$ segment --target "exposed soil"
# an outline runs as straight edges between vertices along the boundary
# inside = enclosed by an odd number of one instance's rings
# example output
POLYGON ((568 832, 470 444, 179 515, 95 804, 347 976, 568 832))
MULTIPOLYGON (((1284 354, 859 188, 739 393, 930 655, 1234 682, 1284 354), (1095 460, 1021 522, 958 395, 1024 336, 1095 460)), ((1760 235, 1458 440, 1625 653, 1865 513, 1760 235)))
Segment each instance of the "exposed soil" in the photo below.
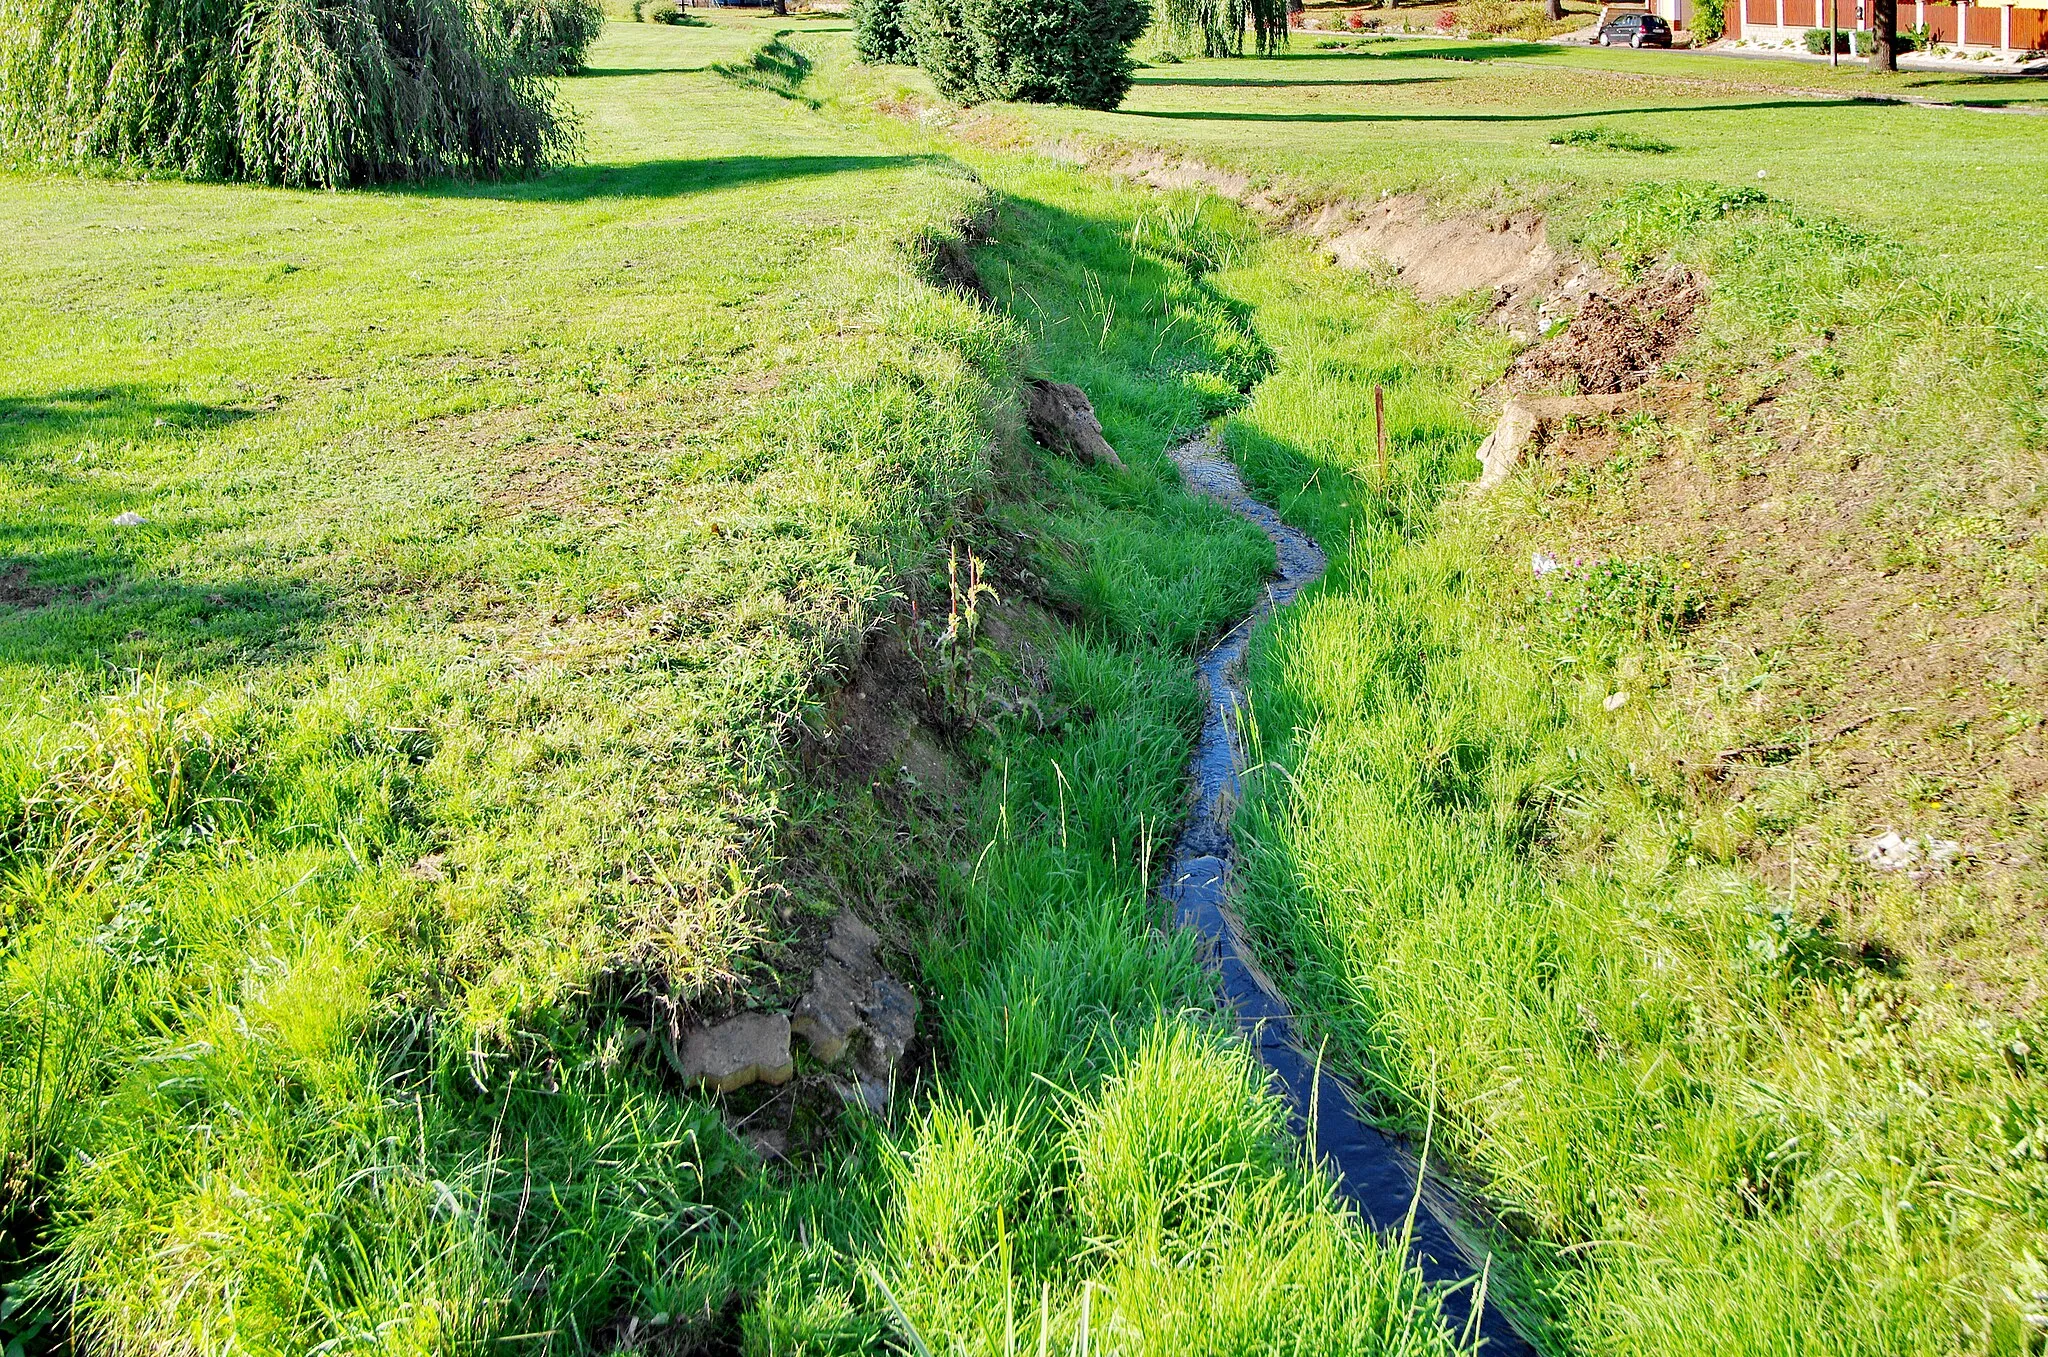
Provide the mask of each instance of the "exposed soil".
POLYGON ((1569 316, 1589 297, 1608 284, 1599 271, 1554 249, 1548 242, 1543 217, 1535 211, 1436 214, 1422 194, 1405 194, 1372 201, 1310 201, 1281 186, 1261 184, 1247 175, 1156 151, 1120 151, 1107 156, 1069 146, 1069 157, 1161 190, 1203 188, 1232 199, 1272 225, 1319 240, 1337 265, 1360 269, 1389 268, 1400 283, 1426 301, 1442 301, 1480 291, 1491 294, 1494 319, 1531 340, 1555 317, 1569 316))
POLYGON ((1523 352, 1507 370, 1507 387, 1513 391, 1545 391, 1552 388, 1605 394, 1632 391, 1647 381, 1691 339, 1707 294, 1697 275, 1671 269, 1641 281, 1621 293, 1591 293, 1562 332, 1523 352))
POLYGON ((1692 337, 1706 295, 1700 279, 1686 271, 1670 270, 1652 276, 1616 294, 1593 290, 1584 299, 1578 311, 1559 333, 1517 356, 1505 382, 1514 391, 1563 390, 1587 393, 1620 393, 1640 387, 1692 337))
POLYGON ((0 606, 26 610, 44 606, 54 599, 55 591, 32 586, 28 583, 29 567, 25 562, 0 571, 0 606))
POLYGON ((922 266, 936 284, 966 297, 985 307, 993 306, 993 298, 980 277, 969 252, 970 247, 987 241, 994 227, 995 214, 992 208, 957 223, 953 235, 929 235, 921 237, 914 248, 922 266))
POLYGON ((1531 210, 1501 215, 1462 214, 1436 217, 1423 196, 1409 193, 1363 206, 1346 201, 1326 206, 1302 226, 1306 232, 1324 241, 1337 264, 1362 269, 1381 261, 1392 267, 1401 283, 1426 301, 1441 301, 1481 289, 1493 293, 1496 311, 1535 313, 1553 299, 1582 297, 1594 284, 1593 273, 1557 252, 1548 242, 1542 217, 1531 210))
MULTIPOLYGON (((1749 801, 1796 769, 1820 789, 1823 823, 1803 828, 1788 842, 1763 833, 1744 850, 1785 888, 1797 872, 1803 898, 1822 900, 1847 944, 1904 956, 1991 1008, 2022 1012, 2047 997, 2040 979, 2043 825, 2035 817, 2048 803, 2048 659, 2034 634, 2037 590, 2022 578, 1985 571, 1967 549, 1921 550, 1883 522, 1898 479, 1879 457, 1843 458, 1823 417, 1793 412, 1768 399, 1732 413, 1687 384, 1650 383, 1631 404, 1657 421, 1652 430, 1633 435, 1602 419, 1564 425, 1534 459, 1547 493, 1543 549, 1561 556, 1685 559, 1701 567, 1717 600, 1713 616, 1686 642, 1698 661, 1668 676, 1686 719, 1677 749, 1700 793, 1749 801), (1839 837, 1888 831, 1959 842, 1961 862, 1917 885, 1922 904, 1903 913, 1882 903, 1879 878, 1848 860, 1839 837), (1735 674, 1765 673, 1753 691, 1730 698, 1735 674), (1703 733, 1731 727, 1724 749, 1703 733)), ((2016 553, 2041 527, 2030 524, 2004 548, 2016 553)))

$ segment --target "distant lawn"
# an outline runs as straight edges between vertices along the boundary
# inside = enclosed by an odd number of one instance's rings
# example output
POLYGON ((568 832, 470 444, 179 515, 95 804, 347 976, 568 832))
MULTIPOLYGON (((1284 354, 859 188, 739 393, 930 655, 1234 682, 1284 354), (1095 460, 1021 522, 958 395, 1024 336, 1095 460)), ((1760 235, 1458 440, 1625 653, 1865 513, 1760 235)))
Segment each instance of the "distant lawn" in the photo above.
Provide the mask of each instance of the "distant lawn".
POLYGON ((1319 49, 1323 35, 1296 33, 1290 52, 1270 60, 1192 61, 1140 71, 1130 99, 1114 114, 1011 108, 1002 114, 1051 136, 1075 133, 1173 149, 1229 166, 1356 193, 1421 189, 1451 202, 1510 202, 1561 196, 1569 228, 1574 198, 1588 202, 1643 175, 1629 160, 1548 145, 1553 134, 1595 123, 1668 141, 1675 149, 1655 166, 1656 177, 1753 184, 1776 197, 1836 214, 1920 246, 1956 273, 1999 288, 2048 295, 2048 265, 2039 256, 2039 223, 2048 207, 2048 118, 1924 109, 1856 100, 1872 92, 2013 107, 2048 108, 2048 80, 1956 74, 1871 75, 1860 64, 1829 67, 1677 52, 1611 50, 1505 41, 1388 38, 1340 52, 1319 49))

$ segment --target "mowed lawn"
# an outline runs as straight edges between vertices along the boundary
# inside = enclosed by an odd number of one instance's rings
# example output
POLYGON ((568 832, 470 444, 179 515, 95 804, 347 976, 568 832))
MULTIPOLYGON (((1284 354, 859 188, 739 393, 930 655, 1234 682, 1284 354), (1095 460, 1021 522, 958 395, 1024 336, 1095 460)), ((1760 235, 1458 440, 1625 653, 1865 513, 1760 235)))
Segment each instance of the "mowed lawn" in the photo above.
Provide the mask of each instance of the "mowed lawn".
POLYGON ((0 221, 19 249, 0 264, 0 451, 9 509, 0 526, 0 672, 18 749, 50 751, 103 691, 134 686, 204 705, 223 692, 267 710, 327 690, 392 690, 394 729, 457 702, 471 712, 411 757, 450 776, 440 809, 407 812, 421 854, 475 834, 471 872, 543 873, 571 928, 507 975, 506 1005, 593 962, 636 909, 618 883, 628 858, 650 853, 683 890, 725 881, 724 853, 762 807, 728 778, 760 771, 764 716, 873 594, 916 517, 973 481, 978 444, 949 422, 974 405, 860 408, 877 363, 901 364, 951 391, 974 383, 936 315, 926 337, 892 328, 892 307, 946 308, 912 295, 899 246, 967 201, 970 187, 703 70, 766 37, 744 28, 614 27, 568 95, 585 119, 589 161, 533 183, 325 194, 91 178, 9 178, 0 189, 0 221), (544 839, 516 847, 498 822, 524 805, 552 824, 544 839))
POLYGON ((1193 61, 1141 70, 1129 100, 1115 113, 1009 108, 1004 113, 1052 137, 1077 133, 1174 150, 1222 165, 1366 196, 1419 189, 1446 203, 1515 205, 1564 196, 1564 226, 1606 192, 1648 178, 1749 184, 1788 202, 1828 212, 1922 247, 1931 258, 1998 290, 2048 295, 2048 264, 2039 257, 2038 226, 2048 206, 2048 80, 1907 72, 1886 78, 1861 71, 1699 54, 1435 39, 1389 39, 1342 52, 1318 50, 1313 36, 1296 34, 1292 51, 1268 60, 1193 61), (1669 145, 1663 154, 1550 145, 1551 137, 1590 126, 1632 133, 1669 145), (2036 113, 1927 108, 1860 99, 1868 94, 1970 102, 2036 113))

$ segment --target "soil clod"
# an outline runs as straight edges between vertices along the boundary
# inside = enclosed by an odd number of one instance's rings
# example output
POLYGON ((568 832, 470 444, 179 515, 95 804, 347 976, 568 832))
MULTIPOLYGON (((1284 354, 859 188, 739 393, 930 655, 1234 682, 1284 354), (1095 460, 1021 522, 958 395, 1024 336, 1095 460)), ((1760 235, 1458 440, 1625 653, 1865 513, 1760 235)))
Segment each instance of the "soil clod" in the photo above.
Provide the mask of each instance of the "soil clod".
POLYGON ((1519 355, 1510 369, 1507 384, 1516 391, 1568 389, 1587 394, 1627 392, 1644 384, 1693 334, 1699 309, 1706 298, 1699 278, 1687 272, 1675 270, 1653 276, 1617 294, 1595 293, 1587 297, 1577 314, 1559 334, 1519 355))
POLYGON ((1121 470, 1125 464, 1104 436, 1102 427, 1085 392, 1073 385, 1035 378, 1027 382, 1024 393, 1028 428, 1033 438, 1044 448, 1091 466, 1105 464, 1121 470))
POLYGON ((898 1068, 915 1036, 919 1002, 912 990, 885 970, 876 954, 880 936, 849 910, 836 917, 822 960, 790 1020, 791 1031, 806 1041, 814 1058, 829 1066, 847 1062, 852 1082, 842 1093, 878 1112, 886 1108, 898 1068))
POLYGON ((731 1092, 757 1082, 778 1085, 788 1082, 793 1073, 789 1015, 781 1013, 745 1012, 711 1026, 695 1028, 684 1034, 679 1049, 673 1041, 664 1043, 671 1062, 685 1082, 718 1093, 731 1092))

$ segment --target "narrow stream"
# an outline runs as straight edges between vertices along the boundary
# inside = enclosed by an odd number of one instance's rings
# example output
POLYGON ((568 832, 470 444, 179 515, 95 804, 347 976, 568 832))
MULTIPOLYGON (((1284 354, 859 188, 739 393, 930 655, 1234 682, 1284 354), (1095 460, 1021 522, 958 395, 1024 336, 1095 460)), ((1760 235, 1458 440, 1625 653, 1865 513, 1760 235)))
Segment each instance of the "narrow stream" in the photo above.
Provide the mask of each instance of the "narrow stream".
MULTIPOLYGON (((1427 1175, 1405 1141, 1376 1127, 1357 1114, 1353 1090, 1300 1047, 1286 1002, 1254 962, 1229 901, 1228 877, 1233 850, 1230 815, 1240 796, 1242 753, 1233 737, 1232 716, 1244 704, 1243 663, 1250 637, 1260 622, 1323 574, 1328 560, 1311 537, 1283 523, 1273 509, 1251 496, 1216 438, 1204 435, 1170 452, 1190 488, 1215 498, 1262 529, 1276 546, 1280 573, 1258 605, 1214 645, 1199 664, 1209 703, 1191 769, 1197 797, 1190 818, 1173 848, 1160 888, 1179 926, 1197 928, 1206 938, 1224 990, 1261 1061, 1275 1074, 1292 1108, 1297 1134, 1314 1136, 1314 1153, 1335 1173, 1340 1193, 1381 1235, 1398 1239, 1422 1187, 1409 1244, 1411 1260, 1430 1283, 1448 1288, 1443 1311, 1454 1334, 1467 1332, 1476 1285, 1482 1264, 1457 1240, 1458 1203, 1441 1182, 1427 1175)), ((1478 1327, 1488 1357, 1535 1357, 1535 1350, 1507 1321, 1497 1306, 1485 1306, 1478 1327)))

